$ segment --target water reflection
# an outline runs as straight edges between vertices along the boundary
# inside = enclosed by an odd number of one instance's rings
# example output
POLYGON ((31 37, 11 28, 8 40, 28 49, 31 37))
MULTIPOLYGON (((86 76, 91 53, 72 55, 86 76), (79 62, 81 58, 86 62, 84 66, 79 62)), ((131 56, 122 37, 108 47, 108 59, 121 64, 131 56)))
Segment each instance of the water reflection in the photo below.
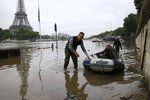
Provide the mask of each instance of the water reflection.
MULTIPOLYGON (((22 100, 26 100, 30 98, 30 100, 43 100, 41 99, 47 100, 54 98, 53 100, 58 100, 64 98, 67 100, 86 100, 86 99, 90 100, 99 99, 99 97, 105 97, 109 96, 110 97, 116 93, 119 99, 120 94, 126 92, 132 95, 134 91, 138 90, 138 85, 132 83, 130 82, 140 81, 142 77, 138 71, 137 69, 138 65, 137 55, 135 51, 135 46, 130 43, 123 43, 123 50, 121 50, 122 57, 125 63, 127 69, 123 73, 119 73, 115 75, 109 74, 101 74, 86 70, 83 70, 82 63, 86 56, 82 52, 79 48, 78 51, 80 54, 78 71, 72 71, 72 68, 69 69, 70 73, 66 71, 63 73, 58 73, 63 71, 62 68, 64 57, 64 47, 67 42, 60 42, 58 49, 53 48, 49 48, 49 41, 48 43, 40 43, 40 44, 34 43, 32 45, 26 44, 31 48, 24 47, 21 52, 21 56, 19 57, 0 60, 0 68, 4 68, 3 65, 10 65, 6 68, 10 68, 7 70, 0 70, 2 74, 1 75, 1 83, 0 81, 1 87, 0 95, 1 99, 6 100, 12 99, 17 100, 21 97, 22 100), (11 80, 16 80, 12 86, 8 82, 11 80), (58 74, 50 73, 50 71, 54 72, 57 70, 58 74), (126 85, 130 85, 130 91, 125 86, 126 85), (65 85, 61 84, 65 81, 65 85), (11 89, 15 93, 10 92, 11 89), (19 76, 20 79, 18 79, 18 72, 19 76), (64 74, 65 78, 61 75, 64 74), (42 44, 42 49, 40 45, 42 44), (18 87, 18 83, 19 85, 21 87, 18 87), (16 67, 17 69, 17 74, 16 71, 16 67), (54 83, 59 82, 56 84, 54 83), (63 92, 66 91, 66 93, 63 92), (8 76, 10 77, 5 77, 8 76), (30 83, 29 81, 30 78, 30 83), (114 90, 109 90, 112 89, 114 90), (19 94, 18 92, 19 89, 19 94)), ((85 47, 89 48, 88 52, 89 54, 97 52, 102 50, 105 46, 106 42, 94 43, 90 41, 85 41, 85 47)), ((72 62, 69 66, 73 66, 72 62)))
POLYGON ((123 79, 124 73, 112 74, 102 74, 93 72, 89 70, 86 70, 85 68, 83 75, 88 83, 89 85, 94 86, 99 86, 104 85, 117 81, 123 81, 123 79))
POLYGON ((65 79, 66 83, 65 83, 67 98, 66 96, 65 100, 86 100, 86 99, 88 95, 89 94, 85 94, 84 91, 87 84, 87 82, 84 84, 79 88, 78 77, 78 71, 74 71, 73 74, 72 78, 71 76, 70 78, 69 72, 65 71, 64 73, 65 75, 65 79))
MULTIPOLYGON (((41 73, 42 69, 41 71, 41 66, 43 58, 43 49, 40 49, 40 55, 39 53, 40 58, 39 63, 39 69, 38 74, 41 84, 41 91, 43 91, 43 90, 44 86, 43 88, 42 77, 41 73)), ((42 45, 41 46, 42 48, 42 45)))
POLYGON ((26 100, 26 96, 28 89, 28 80, 29 72, 30 64, 29 66, 30 62, 30 58, 31 60, 30 56, 26 55, 31 52, 29 50, 28 48, 28 50, 24 49, 21 49, 21 62, 20 66, 17 67, 17 70, 19 74, 21 81, 20 90, 20 94, 22 98, 22 100, 26 100))
POLYGON ((19 64, 21 63, 20 56, 16 56, 18 57, 12 57, 5 59, 0 59, 0 70, 8 69, 9 68, 13 68, 19 65, 21 65, 19 64))
POLYGON ((28 76, 30 65, 29 67, 30 62, 29 62, 31 58, 32 57, 27 56, 27 54, 31 52, 29 49, 21 49, 20 53, 21 52, 20 56, 12 57, 7 58, 9 59, 1 59, 0 62, 0 70, 2 70, 10 68, 16 68, 18 72, 20 79, 21 84, 20 85, 20 92, 21 100, 26 100, 26 97, 25 97, 27 93, 28 87, 28 76))

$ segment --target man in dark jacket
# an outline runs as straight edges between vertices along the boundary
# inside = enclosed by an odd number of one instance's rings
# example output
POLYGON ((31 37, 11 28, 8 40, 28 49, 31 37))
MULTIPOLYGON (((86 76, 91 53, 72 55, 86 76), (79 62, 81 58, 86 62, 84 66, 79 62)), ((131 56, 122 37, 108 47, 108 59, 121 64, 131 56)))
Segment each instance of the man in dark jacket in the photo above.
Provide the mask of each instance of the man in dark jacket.
POLYGON ((78 58, 76 58, 80 56, 79 55, 76 50, 78 45, 80 45, 82 50, 89 59, 89 57, 87 53, 83 43, 84 34, 85 33, 81 32, 77 35, 79 36, 74 36, 69 39, 66 45, 65 50, 65 58, 64 65, 64 69, 67 69, 68 63, 69 65, 70 55, 72 59, 74 64, 74 68, 77 69, 78 63, 78 58))
POLYGON ((104 50, 100 52, 95 54, 96 55, 99 57, 101 56, 102 53, 104 55, 102 57, 109 59, 118 59, 118 56, 116 52, 113 47, 109 44, 107 44, 104 50))
POLYGON ((122 50, 122 46, 119 38, 115 38, 113 45, 113 47, 114 47, 116 52, 119 53, 120 47, 122 50))

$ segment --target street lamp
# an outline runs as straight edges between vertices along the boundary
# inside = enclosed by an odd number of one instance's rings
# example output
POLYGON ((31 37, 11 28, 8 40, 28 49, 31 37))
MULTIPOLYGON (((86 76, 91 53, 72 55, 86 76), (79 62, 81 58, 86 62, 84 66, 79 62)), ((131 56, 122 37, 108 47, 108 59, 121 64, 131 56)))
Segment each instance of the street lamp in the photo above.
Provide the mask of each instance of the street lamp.
POLYGON ((56 50, 58 48, 57 35, 57 24, 55 22, 54 27, 54 28, 56 36, 56 50))

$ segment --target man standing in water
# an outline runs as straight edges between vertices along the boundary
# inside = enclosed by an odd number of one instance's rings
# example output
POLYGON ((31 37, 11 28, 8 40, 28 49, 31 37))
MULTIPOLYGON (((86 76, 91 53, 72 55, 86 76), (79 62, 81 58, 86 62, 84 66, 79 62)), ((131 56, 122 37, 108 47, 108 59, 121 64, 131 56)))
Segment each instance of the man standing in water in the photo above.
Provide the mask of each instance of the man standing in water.
POLYGON ((113 45, 113 47, 114 47, 116 52, 119 54, 120 48, 122 49, 122 46, 119 38, 117 38, 119 37, 115 38, 113 45))
POLYGON ((80 56, 79 55, 76 50, 78 45, 80 45, 82 49, 82 50, 89 59, 89 57, 87 53, 83 43, 84 34, 85 33, 81 32, 77 35, 79 36, 74 36, 69 39, 66 45, 65 50, 65 58, 64 65, 64 69, 67 69, 68 63, 69 65, 70 55, 72 59, 74 64, 74 68, 77 69, 78 65, 78 58, 76 58, 80 56))

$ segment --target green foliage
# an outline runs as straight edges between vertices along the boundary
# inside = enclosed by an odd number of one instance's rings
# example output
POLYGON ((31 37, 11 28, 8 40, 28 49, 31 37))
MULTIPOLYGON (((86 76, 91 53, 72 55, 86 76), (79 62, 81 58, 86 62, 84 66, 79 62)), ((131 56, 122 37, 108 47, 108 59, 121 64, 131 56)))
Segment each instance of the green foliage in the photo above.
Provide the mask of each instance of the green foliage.
POLYGON ((34 39, 39 38, 39 34, 40 33, 31 31, 24 29, 20 29, 20 30, 16 32, 12 32, 8 29, 2 30, 4 29, 0 28, 0 41, 3 40, 8 39, 12 39, 17 38, 15 39, 21 40, 34 39))
POLYGON ((111 34, 113 32, 111 31, 107 31, 103 32, 97 35, 94 35, 88 38, 88 39, 97 38, 104 38, 106 36, 111 34))
POLYGON ((39 37, 39 33, 37 32, 30 31, 25 29, 20 29, 19 31, 15 33, 15 35, 16 39, 21 40, 23 40, 34 39, 39 37))
POLYGON ((42 35, 41 38, 44 39, 50 39, 52 38, 48 35, 42 35))
POLYGON ((9 29, 5 29, 7 30, 3 30, 3 39, 12 39, 13 38, 13 34, 11 33, 9 29))
POLYGON ((138 24, 138 16, 136 14, 132 14, 132 13, 128 15, 124 20, 124 24, 123 25, 125 29, 126 29, 129 34, 134 33, 136 33, 136 31, 138 24))
POLYGON ((9 29, 2 30, 2 28, 0 28, 0 41, 3 40, 8 39, 12 39, 13 38, 13 34, 11 33, 9 29))
POLYGON ((1 32, 2 31, 3 31, 2 27, 1 29, 0 27, 0 34, 1 32))
POLYGON ((128 34, 125 28, 124 27, 120 27, 118 28, 113 31, 113 35, 118 36, 127 36, 128 34))
POLYGON ((2 30, 3 31, 1 27, 0 29, 0 42, 2 39, 2 32, 3 34, 2 30))
POLYGON ((134 0, 134 4, 137 10, 137 14, 140 15, 141 10, 142 6, 142 4, 144 0, 134 0))
POLYGON ((101 36, 104 37, 108 35, 111 35, 113 31, 106 31, 104 32, 103 32, 99 35, 103 35, 101 36))

